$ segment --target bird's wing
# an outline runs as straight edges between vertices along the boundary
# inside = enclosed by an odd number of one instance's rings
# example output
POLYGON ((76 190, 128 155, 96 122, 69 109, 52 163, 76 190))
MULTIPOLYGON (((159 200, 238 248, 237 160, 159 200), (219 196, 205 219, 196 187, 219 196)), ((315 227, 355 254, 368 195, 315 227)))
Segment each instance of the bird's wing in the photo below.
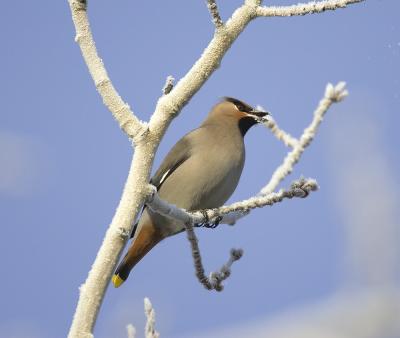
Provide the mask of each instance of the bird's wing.
POLYGON ((187 135, 177 142, 167 155, 161 165, 152 178, 150 182, 152 184, 159 190, 161 186, 172 173, 183 163, 191 156, 191 143, 189 139, 188 135, 187 135))
MULTIPOLYGON (((172 173, 183 163, 191 156, 191 150, 190 133, 178 141, 175 145, 170 151, 165 158, 159 168, 149 182, 152 184, 159 190, 161 186, 172 173)), ((138 222, 134 226, 130 237, 133 238, 137 228, 138 222)), ((142 209, 142 214, 146 207, 145 204, 142 209)))

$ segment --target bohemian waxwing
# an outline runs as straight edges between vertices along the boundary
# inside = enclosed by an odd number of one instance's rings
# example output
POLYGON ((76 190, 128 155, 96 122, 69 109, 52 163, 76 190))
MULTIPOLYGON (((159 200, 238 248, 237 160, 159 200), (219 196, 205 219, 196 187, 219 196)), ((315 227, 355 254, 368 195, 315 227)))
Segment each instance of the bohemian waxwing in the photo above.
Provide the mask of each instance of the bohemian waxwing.
MULTIPOLYGON (((231 196, 237 185, 243 169, 245 159, 244 136, 250 127, 265 120, 268 113, 256 110, 247 104, 234 98, 226 97, 212 109, 200 127, 190 132, 177 142, 168 154, 150 182, 157 188, 160 197, 171 204, 190 211, 220 207, 231 196)), ((156 213, 145 207, 143 212, 132 233, 133 242, 124 258, 116 270, 112 280, 115 287, 119 287, 128 277, 131 270, 155 245, 165 238, 176 234, 184 230, 184 225, 156 213)))

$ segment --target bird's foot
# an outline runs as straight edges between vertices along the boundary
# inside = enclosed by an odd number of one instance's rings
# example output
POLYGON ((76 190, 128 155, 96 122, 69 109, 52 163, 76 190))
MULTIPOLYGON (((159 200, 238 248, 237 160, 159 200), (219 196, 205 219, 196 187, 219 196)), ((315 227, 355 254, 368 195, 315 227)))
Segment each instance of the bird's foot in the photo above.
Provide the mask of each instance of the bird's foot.
POLYGON ((218 226, 220 222, 223 218, 222 216, 217 216, 214 221, 215 222, 208 223, 205 227, 213 229, 217 227, 218 226))
POLYGON ((223 217, 221 216, 217 216, 213 222, 210 222, 209 217, 206 211, 204 210, 201 211, 204 217, 204 222, 195 224, 196 227, 203 227, 207 228, 214 229, 218 226, 223 217))
POLYGON ((208 227, 209 225, 209 218, 207 212, 204 210, 199 211, 203 214, 204 220, 204 221, 200 223, 197 223, 193 226, 198 227, 208 227))

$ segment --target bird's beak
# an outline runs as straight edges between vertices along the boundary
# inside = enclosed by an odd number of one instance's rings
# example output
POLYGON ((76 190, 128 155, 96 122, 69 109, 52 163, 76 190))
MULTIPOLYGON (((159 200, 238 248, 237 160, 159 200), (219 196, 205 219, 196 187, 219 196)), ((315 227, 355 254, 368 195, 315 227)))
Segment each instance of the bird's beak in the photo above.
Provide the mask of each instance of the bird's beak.
POLYGON ((268 115, 270 115, 270 113, 265 111, 253 110, 247 113, 252 116, 256 121, 258 123, 264 123, 268 121, 268 115))

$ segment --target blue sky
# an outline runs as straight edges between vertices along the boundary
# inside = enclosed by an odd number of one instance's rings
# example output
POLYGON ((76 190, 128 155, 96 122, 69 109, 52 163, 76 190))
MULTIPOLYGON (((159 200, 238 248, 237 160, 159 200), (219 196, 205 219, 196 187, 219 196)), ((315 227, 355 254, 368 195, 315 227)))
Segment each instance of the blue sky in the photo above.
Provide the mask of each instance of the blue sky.
MULTIPOLYGON (((157 325, 163 337, 189 336, 194 332, 208 331, 269 316, 328 297, 350 278, 358 284, 369 283, 369 275, 360 271, 354 278, 353 257, 346 249, 348 215, 343 195, 344 175, 359 156, 364 166, 376 168, 373 178, 362 180, 362 165, 345 181, 365 184, 386 177, 393 192, 399 191, 400 154, 398 133, 400 94, 400 3, 396 0, 370 0, 343 10, 304 17, 258 19, 250 24, 228 52, 220 67, 171 125, 157 155, 156 165, 179 138, 200 123, 212 105, 222 96, 234 96, 254 105, 259 104, 269 110, 282 128, 297 136, 307 126, 328 82, 346 81, 351 96, 329 111, 314 142, 285 184, 302 175, 316 178, 322 189, 305 200, 294 200, 256 211, 233 227, 221 226, 214 230, 198 230, 206 270, 216 269, 224 262, 231 247, 243 247, 245 254, 241 261, 236 263, 223 293, 206 292, 194 277, 189 245, 182 234, 163 242, 140 263, 122 288, 108 290, 95 332, 97 337, 125 337, 125 325, 131 321, 140 331, 143 326, 143 297, 150 297, 157 311, 157 325), (378 156, 384 167, 373 164, 378 156), (372 147, 368 141, 373 136, 377 140, 372 147)), ((0 58, 0 94, 3 111, 0 115, 0 200, 2 276, 0 283, 0 336, 16 338, 61 337, 67 333, 78 297, 78 286, 84 281, 117 205, 128 170, 132 152, 129 143, 98 96, 74 39, 75 34, 67 1, 23 2, 4 2, 0 16, 1 53, 0 58)), ((124 1, 114 2, 99 0, 89 2, 89 16, 98 49, 116 88, 141 119, 148 121, 167 76, 182 77, 205 48, 213 33, 213 26, 204 1, 124 1)), ((241 182, 231 202, 251 196, 264 185, 287 151, 268 131, 258 126, 246 136, 247 159, 241 182)), ((241 1, 220 2, 221 15, 225 20, 241 1)), ((355 194, 353 199, 363 206, 362 196, 355 194)), ((293 3, 276 0, 277 5, 293 3)), ((397 221, 400 214, 393 208, 397 221)))

